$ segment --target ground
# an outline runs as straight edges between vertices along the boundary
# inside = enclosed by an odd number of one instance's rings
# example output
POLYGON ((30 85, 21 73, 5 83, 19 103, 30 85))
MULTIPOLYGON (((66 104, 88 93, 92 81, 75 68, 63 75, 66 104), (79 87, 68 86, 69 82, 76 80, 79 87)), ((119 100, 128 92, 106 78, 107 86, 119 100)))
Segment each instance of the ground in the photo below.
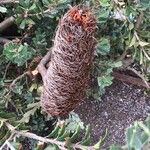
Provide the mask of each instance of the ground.
POLYGON ((107 128, 108 132, 106 138, 104 142, 103 149, 104 149, 108 148, 111 144, 116 143, 119 145, 123 144, 125 139, 125 135, 124 133, 126 128, 136 120, 143 120, 147 117, 149 112, 150 112, 150 94, 147 93, 145 89, 118 81, 114 81, 114 82, 111 86, 106 89, 106 93, 102 96, 102 100, 101 101, 89 100, 84 101, 75 111, 79 116, 84 123, 87 124, 91 124, 92 130, 92 142, 96 142, 99 138, 99 137, 104 135, 107 128))

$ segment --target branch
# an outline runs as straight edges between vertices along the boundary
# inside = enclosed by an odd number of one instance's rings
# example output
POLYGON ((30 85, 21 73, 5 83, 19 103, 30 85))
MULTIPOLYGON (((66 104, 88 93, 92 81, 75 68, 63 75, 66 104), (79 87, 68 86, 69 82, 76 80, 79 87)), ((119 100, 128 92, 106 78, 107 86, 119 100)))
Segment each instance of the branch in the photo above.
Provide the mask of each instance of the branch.
POLYGON ((8 69, 11 63, 10 61, 6 66, 5 73, 4 71, 3 79, 5 79, 8 69))
POLYGON ((142 79, 145 84, 146 87, 149 88, 150 88, 149 84, 145 79, 145 77, 133 68, 129 67, 127 69, 135 73, 138 77, 142 79))
MULTIPOLYGON (((115 71, 111 74, 115 77, 114 78, 123 82, 126 82, 137 86, 141 86, 145 88, 148 88, 146 84, 143 82, 144 81, 138 78, 127 75, 125 75, 116 71, 115 71)), ((148 84, 150 88, 150 83, 148 83, 148 84)))
POLYGON ((51 57, 51 51, 50 49, 47 53, 42 59, 37 68, 38 72, 41 74, 42 78, 43 80, 45 76, 47 71, 46 66, 46 64, 50 61, 51 57))
POLYGON ((6 19, 2 22, 0 24, 0 32, 1 32, 10 26, 15 22, 15 18, 12 16, 6 19))
MULTIPOLYGON (((9 130, 13 133, 20 136, 25 137, 39 141, 46 143, 49 143, 57 145, 61 150, 68 150, 66 147, 66 143, 67 145, 66 141, 59 141, 56 139, 51 139, 39 136, 33 133, 20 131, 16 130, 16 128, 7 122, 5 122, 6 125, 9 130)), ((92 150, 96 150, 91 146, 84 146, 78 143, 70 145, 74 148, 72 149, 77 149, 84 150, 82 149, 92 150)))
POLYGON ((11 41, 12 40, 9 40, 5 38, 0 37, 0 44, 4 45, 5 44, 11 41))
POLYGON ((15 3, 19 3, 19 1, 17 0, 1 0, 0 3, 0 4, 4 4, 15 3))

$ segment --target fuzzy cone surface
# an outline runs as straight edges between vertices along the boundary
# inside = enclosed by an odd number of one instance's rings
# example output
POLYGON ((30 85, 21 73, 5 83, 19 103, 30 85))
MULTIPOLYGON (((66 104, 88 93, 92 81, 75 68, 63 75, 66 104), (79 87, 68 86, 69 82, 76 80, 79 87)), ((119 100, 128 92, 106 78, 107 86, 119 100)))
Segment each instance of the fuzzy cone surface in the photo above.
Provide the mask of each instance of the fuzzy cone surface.
POLYGON ((86 88, 88 84, 94 53, 96 42, 94 35, 96 27, 96 20, 89 8, 82 6, 74 6, 63 16, 59 22, 57 29, 56 34, 54 41, 54 45, 51 52, 51 59, 47 71, 43 80, 43 89, 41 97, 41 105, 44 111, 53 116, 59 116, 64 115, 68 113, 74 109, 85 97, 86 88))

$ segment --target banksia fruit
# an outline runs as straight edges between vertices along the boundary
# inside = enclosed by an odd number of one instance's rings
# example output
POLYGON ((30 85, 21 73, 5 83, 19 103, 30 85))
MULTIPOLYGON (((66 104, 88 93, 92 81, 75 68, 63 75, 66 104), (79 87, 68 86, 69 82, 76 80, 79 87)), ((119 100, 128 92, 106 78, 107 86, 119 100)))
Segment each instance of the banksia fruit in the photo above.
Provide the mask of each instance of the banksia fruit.
POLYGON ((50 60, 49 65, 42 77, 43 79, 43 89, 41 97, 41 105, 44 111, 53 116, 57 116, 66 114, 73 110, 85 97, 86 88, 88 84, 94 53, 96 41, 95 40, 94 35, 96 27, 96 20, 89 8, 82 6, 75 6, 70 9, 61 19, 58 25, 54 42, 54 46, 52 47, 50 60))

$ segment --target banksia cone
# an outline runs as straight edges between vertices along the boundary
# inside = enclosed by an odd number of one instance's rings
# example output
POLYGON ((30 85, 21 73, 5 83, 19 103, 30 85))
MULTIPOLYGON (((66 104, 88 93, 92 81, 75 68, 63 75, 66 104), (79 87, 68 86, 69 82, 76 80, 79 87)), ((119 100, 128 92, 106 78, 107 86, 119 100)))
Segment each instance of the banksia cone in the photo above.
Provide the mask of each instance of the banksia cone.
POLYGON ((89 9, 83 6, 75 6, 70 9, 61 19, 58 25, 54 41, 54 45, 51 52, 51 58, 49 66, 43 79, 44 84, 43 87, 43 91, 41 97, 41 105, 44 110, 45 111, 53 116, 63 115, 68 113, 74 109, 85 97, 86 86, 87 86, 90 74, 95 47, 96 42, 95 41, 94 34, 96 27, 96 20, 89 9))

